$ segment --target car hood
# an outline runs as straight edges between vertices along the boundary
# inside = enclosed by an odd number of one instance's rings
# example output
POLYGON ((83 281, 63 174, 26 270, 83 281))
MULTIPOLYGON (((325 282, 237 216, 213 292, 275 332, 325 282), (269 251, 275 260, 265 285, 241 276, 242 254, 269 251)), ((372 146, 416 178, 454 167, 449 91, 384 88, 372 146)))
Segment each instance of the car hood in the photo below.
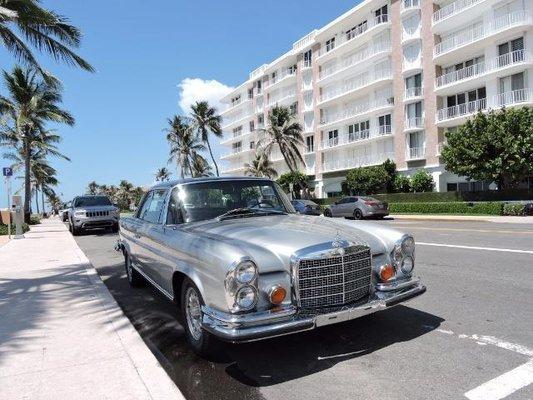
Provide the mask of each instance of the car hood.
POLYGON ((90 206, 84 207, 86 206, 80 207, 78 207, 73 210, 77 211, 83 211, 87 212, 96 211, 116 211, 117 209, 117 207, 111 205, 109 206, 104 205, 100 206, 90 206))
POLYGON ((297 251, 314 245, 333 242, 336 238, 369 246, 374 255, 387 253, 403 233, 385 227, 381 225, 358 221, 337 220, 321 217, 288 214, 290 215, 263 216, 231 219, 220 221, 212 220, 191 224, 186 230, 204 238, 227 243, 237 248, 241 254, 251 256, 263 269, 265 265, 274 267, 276 258, 283 266, 288 266, 291 255, 297 251))

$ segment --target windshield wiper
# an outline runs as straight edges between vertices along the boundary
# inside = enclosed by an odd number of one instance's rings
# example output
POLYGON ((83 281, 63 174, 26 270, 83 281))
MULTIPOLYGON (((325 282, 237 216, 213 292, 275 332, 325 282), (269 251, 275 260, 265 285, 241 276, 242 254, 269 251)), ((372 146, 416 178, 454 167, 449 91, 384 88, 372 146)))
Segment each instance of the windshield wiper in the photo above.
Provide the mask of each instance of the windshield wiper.
POLYGON ((231 210, 216 217, 219 220, 249 216, 256 215, 277 215, 286 214, 285 212, 276 210, 264 210, 252 208, 245 207, 243 208, 238 208, 231 210))

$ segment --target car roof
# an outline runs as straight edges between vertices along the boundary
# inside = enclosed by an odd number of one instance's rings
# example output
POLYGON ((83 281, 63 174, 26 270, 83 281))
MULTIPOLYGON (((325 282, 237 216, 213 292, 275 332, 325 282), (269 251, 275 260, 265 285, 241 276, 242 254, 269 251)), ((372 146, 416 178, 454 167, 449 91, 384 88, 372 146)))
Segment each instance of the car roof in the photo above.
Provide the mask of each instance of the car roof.
POLYGON ((248 180, 267 181, 271 181, 269 178, 263 177, 232 176, 222 177, 212 177, 192 178, 188 178, 177 180, 173 180, 171 181, 158 183, 151 187, 150 190, 156 189, 171 188, 181 184, 198 183, 208 182, 225 181, 239 181, 248 180))

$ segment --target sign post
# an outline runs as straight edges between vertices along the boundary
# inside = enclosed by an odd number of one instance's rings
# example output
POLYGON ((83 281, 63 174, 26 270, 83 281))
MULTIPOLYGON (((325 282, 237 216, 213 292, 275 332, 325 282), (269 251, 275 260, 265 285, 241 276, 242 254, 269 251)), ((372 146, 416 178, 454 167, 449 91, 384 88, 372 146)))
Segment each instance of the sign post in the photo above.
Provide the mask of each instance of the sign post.
POLYGON ((11 190, 10 179, 13 174, 13 171, 11 167, 3 167, 3 176, 5 177, 6 189, 8 200, 8 219, 9 219, 7 224, 8 226, 8 238, 11 239, 11 225, 12 221, 11 214, 11 190))

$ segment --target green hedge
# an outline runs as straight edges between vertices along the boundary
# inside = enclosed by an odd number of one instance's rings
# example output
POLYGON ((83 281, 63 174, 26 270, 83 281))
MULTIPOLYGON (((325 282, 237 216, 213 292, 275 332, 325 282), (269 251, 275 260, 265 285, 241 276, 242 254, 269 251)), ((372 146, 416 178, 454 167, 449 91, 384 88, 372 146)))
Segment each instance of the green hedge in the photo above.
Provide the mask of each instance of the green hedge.
MULTIPOLYGON (((4 224, 0 224, 0 235, 7 235, 8 233, 8 225, 4 224)), ((23 233, 27 232, 29 230, 29 226, 28 225, 24 223, 22 229, 23 227, 23 233)), ((11 234, 14 235, 15 233, 15 226, 13 225, 11 225, 11 234)))
POLYGON ((508 203, 503 206, 503 215, 516 216, 521 216, 525 215, 525 204, 515 203, 508 203))
POLYGON ((483 215, 502 215, 503 208, 503 204, 498 202, 481 202, 477 203, 459 202, 414 202, 410 203, 392 203, 389 205, 389 209, 392 214, 460 214, 483 215))
POLYGON ((406 203, 425 202, 455 202, 463 200, 457 195, 460 192, 421 192, 417 193, 398 193, 380 194, 372 195, 374 198, 391 203, 401 203, 408 202, 406 203))
POLYGON ((37 214, 32 214, 30 217, 30 225, 36 225, 41 223, 41 216, 37 214))

